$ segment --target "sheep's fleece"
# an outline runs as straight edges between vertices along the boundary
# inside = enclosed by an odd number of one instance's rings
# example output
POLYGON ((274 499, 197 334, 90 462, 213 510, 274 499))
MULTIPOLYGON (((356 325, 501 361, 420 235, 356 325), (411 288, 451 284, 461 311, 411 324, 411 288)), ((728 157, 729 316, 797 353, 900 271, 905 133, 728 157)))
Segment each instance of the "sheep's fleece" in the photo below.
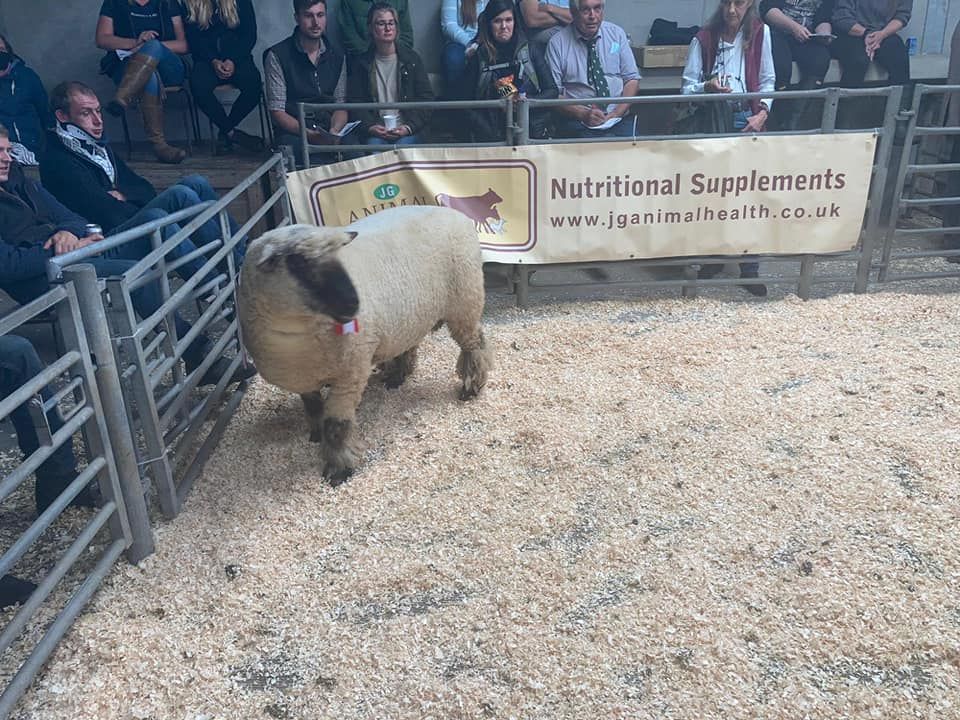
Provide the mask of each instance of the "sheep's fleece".
POLYGON ((484 377, 489 358, 479 325, 485 299, 479 246, 473 222, 457 211, 434 207, 404 207, 385 211, 343 228, 292 226, 268 232, 251 244, 244 262, 239 294, 239 308, 244 342, 264 379, 293 393, 314 393, 325 385, 366 383, 373 364, 387 362, 416 347, 441 320, 447 324, 454 339, 467 351, 481 351, 485 357, 484 377), (309 291, 279 265, 268 271, 272 256, 297 253, 323 261, 334 259, 340 262, 355 287, 359 301, 359 333, 337 336, 336 320, 309 307, 309 291))

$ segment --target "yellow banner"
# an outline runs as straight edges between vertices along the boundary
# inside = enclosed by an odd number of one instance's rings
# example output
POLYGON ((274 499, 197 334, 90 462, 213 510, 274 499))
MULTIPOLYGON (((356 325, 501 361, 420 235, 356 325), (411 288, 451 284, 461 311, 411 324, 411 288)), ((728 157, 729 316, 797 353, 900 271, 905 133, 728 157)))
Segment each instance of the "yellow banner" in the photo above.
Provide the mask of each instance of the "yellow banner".
POLYGON ((401 149, 289 174, 287 180, 297 222, 341 226, 391 207, 407 205, 442 205, 462 212, 475 222, 485 261, 507 263, 549 263, 743 253, 831 253, 855 248, 865 212, 876 142, 875 134, 860 133, 843 135, 771 136, 529 146, 506 148, 401 149))

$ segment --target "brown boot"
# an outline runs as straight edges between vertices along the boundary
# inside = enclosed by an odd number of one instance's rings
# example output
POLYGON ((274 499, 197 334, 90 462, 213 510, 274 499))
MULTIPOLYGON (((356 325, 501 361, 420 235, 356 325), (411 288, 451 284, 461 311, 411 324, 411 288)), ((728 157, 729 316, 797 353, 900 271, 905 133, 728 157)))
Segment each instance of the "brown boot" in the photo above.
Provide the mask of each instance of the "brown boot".
POLYGON ((186 156, 186 152, 180 149, 167 144, 164 134, 164 121, 163 106, 159 97, 145 92, 140 98, 140 105, 146 137, 152 145, 155 154, 161 162, 173 164, 182 162, 186 156))
POLYGON ((106 109, 114 115, 119 116, 142 92, 146 84, 157 70, 158 59, 139 53, 130 57, 125 68, 123 77, 113 100, 108 104, 106 109))

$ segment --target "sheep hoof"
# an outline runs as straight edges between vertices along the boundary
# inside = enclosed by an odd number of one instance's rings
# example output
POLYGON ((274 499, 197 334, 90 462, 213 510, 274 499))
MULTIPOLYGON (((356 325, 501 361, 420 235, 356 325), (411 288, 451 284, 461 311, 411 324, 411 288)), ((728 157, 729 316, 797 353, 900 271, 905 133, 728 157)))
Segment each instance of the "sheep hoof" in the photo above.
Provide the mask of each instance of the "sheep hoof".
POLYGON ((468 388, 463 386, 459 394, 459 399, 462 401, 467 401, 478 397, 479 389, 475 387, 468 388))
POLYGON ((348 478, 352 476, 354 468, 345 467, 333 472, 328 471, 327 475, 328 481, 331 487, 337 487, 343 484, 348 478))
POLYGON ((323 438, 322 431, 318 430, 311 430, 309 437, 309 441, 313 443, 323 443, 323 438))

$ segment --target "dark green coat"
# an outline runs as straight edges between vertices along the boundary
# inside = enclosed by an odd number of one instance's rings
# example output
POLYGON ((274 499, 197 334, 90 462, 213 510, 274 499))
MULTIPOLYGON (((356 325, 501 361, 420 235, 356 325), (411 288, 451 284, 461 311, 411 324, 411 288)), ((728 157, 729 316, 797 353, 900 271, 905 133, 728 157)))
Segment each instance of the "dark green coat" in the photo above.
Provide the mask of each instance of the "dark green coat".
MULTIPOLYGON (((434 100, 434 94, 422 60, 416 52, 398 44, 397 49, 399 86, 397 96, 398 102, 430 101, 434 100)), ((367 52, 355 58, 349 68, 347 91, 348 102, 369 103, 378 101, 375 68, 375 51, 371 47, 367 52)), ((420 132, 429 120, 430 110, 403 110, 404 123, 410 127, 413 134, 420 132)), ((360 120, 364 129, 381 122, 379 112, 372 110, 350 110, 351 117, 360 120)))

